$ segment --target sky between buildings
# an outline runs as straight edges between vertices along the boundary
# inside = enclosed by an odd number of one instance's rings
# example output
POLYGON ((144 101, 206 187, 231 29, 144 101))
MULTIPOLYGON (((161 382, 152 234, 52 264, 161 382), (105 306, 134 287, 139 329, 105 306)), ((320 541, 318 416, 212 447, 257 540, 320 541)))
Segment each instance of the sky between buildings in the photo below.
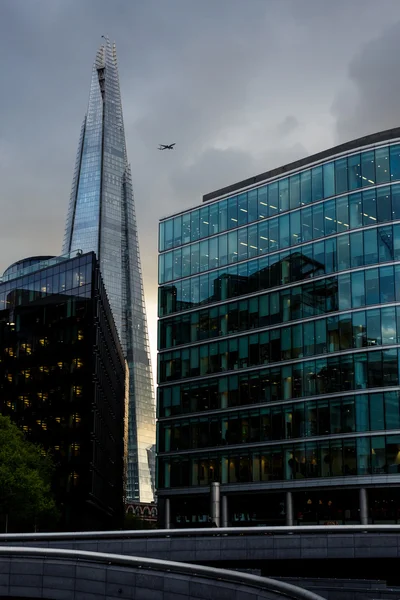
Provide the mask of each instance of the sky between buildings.
POLYGON ((159 218, 200 203, 204 193, 353 138, 400 125, 400 0, 135 0, 0 0, 0 273, 15 260, 34 254, 60 254, 80 127, 87 106, 92 64, 103 33, 117 44, 128 157, 132 167, 148 319, 154 373, 156 365, 157 305, 157 227, 159 218), (158 152, 157 144, 176 142, 175 151, 158 152))

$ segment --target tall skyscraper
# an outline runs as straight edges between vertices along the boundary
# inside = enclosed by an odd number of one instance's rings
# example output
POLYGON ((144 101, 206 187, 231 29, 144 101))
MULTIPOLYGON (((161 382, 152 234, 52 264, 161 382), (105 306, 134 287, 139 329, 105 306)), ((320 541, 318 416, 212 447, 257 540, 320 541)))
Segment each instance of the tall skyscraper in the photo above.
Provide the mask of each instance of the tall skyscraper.
POLYGON ((99 48, 93 67, 88 109, 82 125, 67 219, 63 248, 64 254, 79 248, 85 253, 92 251, 96 253, 116 325, 129 368, 129 413, 127 499, 148 502, 153 500, 154 488, 149 460, 154 460, 153 453, 148 451, 155 444, 155 407, 138 240, 130 166, 127 157, 115 43, 111 45, 107 37, 99 48))

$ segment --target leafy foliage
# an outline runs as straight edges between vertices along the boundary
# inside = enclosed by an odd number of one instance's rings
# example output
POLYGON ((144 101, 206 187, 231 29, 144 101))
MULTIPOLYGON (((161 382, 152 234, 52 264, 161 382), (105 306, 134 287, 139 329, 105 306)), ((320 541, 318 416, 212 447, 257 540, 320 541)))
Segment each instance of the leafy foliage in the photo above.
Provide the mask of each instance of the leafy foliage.
POLYGON ((53 469, 51 457, 46 454, 41 447, 26 440, 21 430, 7 417, 0 415, 0 530, 5 528, 5 523, 9 522, 9 531, 14 530, 29 529, 31 530, 46 519, 53 520, 57 519, 57 511, 51 491, 51 480, 53 469))

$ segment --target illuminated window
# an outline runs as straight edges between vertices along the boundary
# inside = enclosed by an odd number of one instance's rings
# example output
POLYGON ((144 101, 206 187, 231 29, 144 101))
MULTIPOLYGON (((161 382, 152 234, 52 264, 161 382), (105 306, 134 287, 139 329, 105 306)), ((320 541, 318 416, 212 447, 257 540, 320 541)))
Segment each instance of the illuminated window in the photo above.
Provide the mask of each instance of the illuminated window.
POLYGON ((40 366, 39 369, 40 372, 49 373, 49 367, 47 366, 40 366))
POLYGON ((80 414, 76 413, 72 415, 72 418, 75 423, 76 424, 80 424, 81 420, 80 414))
POLYGON ((30 355, 32 353, 32 349, 30 344, 26 343, 22 343, 19 348, 27 354, 30 355))
POLYGON ((74 444, 71 444, 71 454, 74 456, 79 456, 80 452, 80 444, 76 443, 72 443, 74 444))
POLYGON ((31 375, 31 373, 30 369, 24 369, 26 370, 22 370, 21 373, 25 378, 26 379, 30 379, 31 375))
POLYGON ((54 446, 54 450, 57 451, 61 450, 60 449, 60 447, 61 446, 58 445, 54 446))
POLYGON ((14 352, 13 348, 9 347, 7 348, 5 348, 5 352, 10 356, 12 357, 14 356, 14 352))
POLYGON ((43 337, 45 338, 40 338, 39 340, 39 344, 42 346, 46 346, 48 345, 48 341, 47 337, 43 337))
POLYGON ((55 417, 55 421, 58 423, 61 423, 61 418, 59 417, 55 417))
POLYGON ((81 368, 83 365, 83 363, 81 359, 79 358, 75 358, 77 359, 74 359, 73 363, 76 368, 81 368))
POLYGON ((74 386, 73 390, 76 397, 77 396, 81 396, 82 392, 82 386, 74 386))
POLYGON ((10 382, 14 381, 13 380, 13 378, 12 374, 9 373, 7 376, 7 380, 10 382))
POLYGON ((81 330, 79 330, 78 333, 78 340, 81 341, 84 339, 83 331, 81 330))

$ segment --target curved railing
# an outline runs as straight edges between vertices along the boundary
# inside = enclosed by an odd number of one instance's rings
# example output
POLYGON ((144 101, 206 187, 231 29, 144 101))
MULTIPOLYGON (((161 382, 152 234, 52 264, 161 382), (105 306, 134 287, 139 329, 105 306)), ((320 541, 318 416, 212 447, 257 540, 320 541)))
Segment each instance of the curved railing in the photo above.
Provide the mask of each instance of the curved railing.
POLYGON ((36 540, 40 541, 82 539, 108 539, 145 538, 198 537, 231 536, 243 535, 248 536, 308 534, 315 534, 328 533, 332 534, 355 533, 389 533, 400 534, 400 525, 328 525, 306 526, 247 527, 207 528, 158 529, 150 530, 124 530, 102 531, 26 533, 7 533, 0 534, 0 542, 13 541, 25 541, 36 540))
POLYGON ((258 589, 260 591, 271 592, 281 596, 295 600, 324 600, 321 596, 302 588, 280 581, 240 572, 199 565, 139 557, 130 557, 105 553, 58 549, 4 546, 0 550, 0 557, 11 557, 41 559, 76 560, 112 566, 130 567, 134 569, 173 573, 234 584, 258 589))

